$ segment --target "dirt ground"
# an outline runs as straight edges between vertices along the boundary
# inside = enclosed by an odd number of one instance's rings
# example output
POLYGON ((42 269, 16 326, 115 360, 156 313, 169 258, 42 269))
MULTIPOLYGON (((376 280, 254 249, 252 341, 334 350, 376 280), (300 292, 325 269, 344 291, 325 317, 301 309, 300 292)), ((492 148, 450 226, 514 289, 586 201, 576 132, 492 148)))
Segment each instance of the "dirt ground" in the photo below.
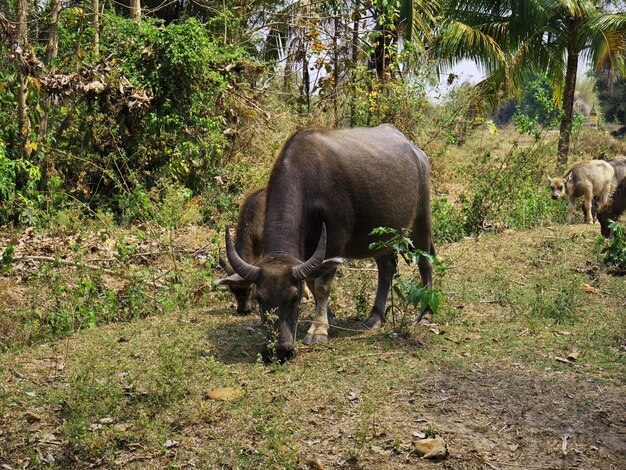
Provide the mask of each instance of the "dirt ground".
MULTIPOLYGON (((234 316, 230 297, 215 291, 206 292, 205 307, 123 323, 105 325, 60 339, 14 348, 0 355, 0 463, 3 468, 273 468, 352 469, 442 468, 447 469, 622 469, 626 460, 625 334, 618 322, 607 350, 600 350, 612 370, 590 357, 563 363, 554 360, 557 341, 564 341, 564 352, 584 343, 587 326, 575 323, 568 326, 547 324, 529 334, 522 320, 510 319, 510 341, 525 341, 506 344, 491 322, 506 330, 507 313, 494 301, 489 279, 480 284, 480 267, 489 256, 501 256, 518 284, 530 284, 528 266, 536 257, 549 261, 548 244, 559 256, 595 236, 594 228, 577 227, 555 235, 550 229, 539 229, 526 234, 510 233, 441 249, 448 264, 460 266, 446 280, 449 310, 461 309, 463 322, 444 312, 445 323, 415 327, 407 337, 396 334, 390 322, 382 332, 353 333, 358 311, 339 317, 340 330, 326 346, 301 347, 294 362, 274 370, 255 361, 260 332, 258 318, 234 316), (142 383, 150 397, 150 379, 159 382, 168 371, 160 370, 145 378, 158 343, 173 342, 181 359, 176 377, 183 390, 159 409, 143 409, 145 403, 128 399, 142 383), (417 457, 414 444, 431 431, 445 440, 450 456, 434 463, 417 457), (91 415, 89 408, 110 397, 97 388, 113 383, 123 391, 107 415, 91 415), (243 396, 232 401, 210 402, 205 392, 220 385, 233 385, 243 390, 243 396), (460 298, 466 275, 474 278, 479 298, 460 298), (87 429, 75 429, 71 419, 78 414, 94 421, 87 429), (93 374, 89 396, 78 400, 76 393, 93 374), (511 253, 510 246, 517 245, 520 253, 511 253)), ((341 312, 374 283, 372 264, 365 262, 344 270, 333 301, 341 312)), ((610 300, 617 281, 595 272, 597 294, 587 296, 582 310, 600 308, 610 323, 624 314, 622 299, 610 300)), ((28 288, 27 264, 0 280, 3 311, 19 307, 28 288)), ((205 233, 193 231, 181 234, 179 245, 192 252, 206 244, 205 233)), ((50 256, 43 241, 21 247, 22 262, 36 263, 35 256, 50 256)), ((588 247, 571 254, 572 271, 588 269, 588 247)), ((146 252, 160 251, 159 245, 146 245, 146 252)), ((67 251, 67 267, 71 269, 71 253, 67 251)), ((310 315, 311 305, 306 303, 304 316, 310 315)))

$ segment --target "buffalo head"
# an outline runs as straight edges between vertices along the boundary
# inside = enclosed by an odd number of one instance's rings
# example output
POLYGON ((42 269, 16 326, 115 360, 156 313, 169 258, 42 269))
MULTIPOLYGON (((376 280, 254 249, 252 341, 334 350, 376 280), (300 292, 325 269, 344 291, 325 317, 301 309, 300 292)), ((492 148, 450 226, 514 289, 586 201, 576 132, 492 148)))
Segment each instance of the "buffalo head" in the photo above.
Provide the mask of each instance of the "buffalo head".
MULTIPOLYGON (((236 308, 237 314, 243 316, 248 315, 254 311, 256 307, 256 299, 254 293, 254 285, 252 284, 244 285, 232 284, 228 285, 229 289, 236 299, 237 306, 236 308)), ((236 273, 231 267, 226 260, 225 261, 220 254, 218 258, 218 265, 224 270, 229 277, 236 273)))
POLYGON ((342 261, 339 257, 325 260, 327 236, 325 223, 316 250, 310 258, 304 262, 292 255, 283 252, 264 254, 254 265, 245 261, 238 255, 228 229, 226 234, 227 257, 235 274, 217 281, 218 285, 238 286, 242 288, 254 285, 256 298, 265 330, 266 339, 261 351, 263 359, 267 364, 275 356, 281 363, 291 358, 294 351, 302 292, 302 284, 304 280, 318 277, 330 270, 336 268, 342 261))

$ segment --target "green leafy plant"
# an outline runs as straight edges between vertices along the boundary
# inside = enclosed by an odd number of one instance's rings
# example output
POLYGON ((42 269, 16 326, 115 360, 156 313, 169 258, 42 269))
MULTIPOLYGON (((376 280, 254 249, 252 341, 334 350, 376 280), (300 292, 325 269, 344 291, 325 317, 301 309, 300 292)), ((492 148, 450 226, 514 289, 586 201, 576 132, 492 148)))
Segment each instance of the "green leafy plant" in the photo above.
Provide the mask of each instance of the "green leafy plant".
POLYGON ((622 275, 626 274, 626 238, 624 225, 619 224, 617 221, 609 220, 610 238, 606 241, 603 237, 598 237, 597 242, 600 245, 604 245, 601 249, 601 254, 603 262, 609 267, 612 272, 622 275))
POLYGON ((4 272, 8 271, 14 259, 14 246, 10 243, 3 252, 2 257, 0 261, 0 272, 4 272))
MULTIPOLYGON (((398 295, 401 301, 415 309, 419 308, 423 311, 429 307, 435 315, 438 311, 443 295, 440 291, 423 286, 415 272, 415 267, 421 259, 425 259, 439 269, 443 269, 441 262, 435 256, 415 247, 413 242, 409 236, 410 230, 405 228, 401 230, 384 227, 377 227, 369 234, 383 239, 370 244, 369 248, 373 250, 389 248, 408 265, 412 268, 412 274, 404 278, 397 270, 394 275, 392 287, 393 292, 398 295)), ((400 322, 400 328, 404 328, 406 324, 406 318, 404 314, 400 322)), ((392 300, 391 310, 395 320, 394 304, 392 300)))

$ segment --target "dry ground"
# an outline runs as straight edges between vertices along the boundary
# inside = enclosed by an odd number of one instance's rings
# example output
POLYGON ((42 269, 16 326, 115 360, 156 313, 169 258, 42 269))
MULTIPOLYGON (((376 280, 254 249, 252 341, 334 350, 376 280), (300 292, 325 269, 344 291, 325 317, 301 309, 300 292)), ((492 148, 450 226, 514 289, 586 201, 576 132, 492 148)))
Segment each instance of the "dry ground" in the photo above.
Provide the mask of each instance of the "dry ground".
MULTIPOLYGON (((317 469, 478 468, 505 469, 538 468, 619 469, 626 460, 625 356, 626 352, 626 282, 606 273, 597 258, 596 227, 578 225, 541 228, 525 232, 512 231, 439 247, 440 257, 449 270, 436 280, 447 298, 433 326, 412 325, 413 313, 401 311, 380 331, 362 333, 355 328, 373 294, 375 274, 372 263, 350 263, 343 268, 332 295, 340 325, 328 345, 298 348, 297 358, 287 365, 262 366, 255 353, 262 336, 257 317, 235 317, 229 295, 208 289, 191 308, 88 329, 60 339, 17 345, 0 355, 0 463, 5 468, 310 468, 317 469), (422 460, 411 450, 423 432, 444 437, 451 456, 437 463, 422 460), (226 387, 235 395, 224 401, 210 399, 209 392, 226 387)), ((29 289, 28 276, 19 281, 8 275, 1 281, 3 311, 16 307, 29 289)), ((207 238, 192 229, 181 235, 189 249, 201 248, 207 238)), ((309 319, 313 306, 305 302, 302 315, 309 319)))

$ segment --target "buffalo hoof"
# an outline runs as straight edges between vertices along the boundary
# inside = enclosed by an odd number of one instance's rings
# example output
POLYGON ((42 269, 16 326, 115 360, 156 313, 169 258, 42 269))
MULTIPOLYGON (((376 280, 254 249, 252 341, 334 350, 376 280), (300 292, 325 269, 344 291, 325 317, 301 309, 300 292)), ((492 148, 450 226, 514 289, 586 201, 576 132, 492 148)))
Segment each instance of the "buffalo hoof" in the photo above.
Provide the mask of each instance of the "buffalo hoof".
POLYGON ((267 365, 271 363, 276 362, 283 364, 287 361, 293 358, 295 354, 294 348, 288 348, 279 346, 275 348, 271 348, 264 344, 260 351, 263 362, 267 365))
POLYGON ((330 326, 337 326, 337 322, 335 318, 334 314, 330 308, 327 309, 327 314, 328 322, 330 326))
POLYGON ((429 324, 433 322, 433 315, 432 311, 425 311, 427 312, 422 312, 418 317, 417 322, 418 324, 427 325, 431 325, 429 324))
POLYGON ((378 315, 372 314, 364 321, 360 324, 361 328, 367 330, 375 329, 381 327, 383 323, 381 319, 378 315))
POLYGON ((315 344, 324 343, 328 341, 328 337, 327 335, 317 334, 307 334, 303 340, 303 343, 308 345, 313 344, 315 344))

